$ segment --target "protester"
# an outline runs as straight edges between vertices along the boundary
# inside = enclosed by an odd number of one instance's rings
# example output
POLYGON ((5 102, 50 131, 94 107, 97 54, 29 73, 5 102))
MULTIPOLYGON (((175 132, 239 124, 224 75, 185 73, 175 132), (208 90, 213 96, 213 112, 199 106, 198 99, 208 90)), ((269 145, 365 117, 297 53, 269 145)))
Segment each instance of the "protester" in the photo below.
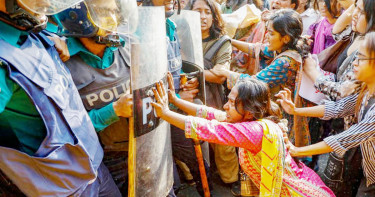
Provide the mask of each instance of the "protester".
POLYGON ((299 1, 297 0, 272 0, 270 4, 270 10, 273 11, 271 10, 275 11, 281 9, 286 9, 288 8, 296 10, 297 9, 299 5, 299 1))
MULTIPOLYGON (((337 101, 360 90, 360 82, 355 78, 353 70, 354 66, 353 63, 356 55, 361 43, 363 43, 363 36, 369 31, 374 30, 374 21, 369 20, 375 14, 370 7, 373 7, 373 1, 365 0, 358 0, 352 16, 353 20, 351 29, 357 33, 348 46, 338 58, 338 68, 336 74, 336 81, 332 81, 329 77, 322 75, 316 68, 316 63, 309 58, 305 61, 304 70, 307 75, 315 84, 316 89, 322 92, 332 101, 337 101), (360 14, 360 13, 362 9, 364 14, 360 14)), ((359 186, 359 179, 357 178, 361 172, 359 169, 361 159, 360 150, 353 148, 346 153, 344 158, 343 158, 331 152, 330 157, 339 158, 343 161, 338 163, 344 167, 335 167, 335 170, 328 170, 326 176, 333 176, 326 179, 323 178, 327 185, 331 185, 331 189, 339 196, 351 196, 352 192, 356 192, 359 186), (339 185, 335 184, 339 181, 334 179, 336 174, 343 174, 343 176, 338 176, 340 181, 343 183, 339 185), (348 185, 342 188, 342 184, 348 185), (343 168, 343 172, 339 170, 343 168)), ((343 122, 338 120, 334 120, 329 131, 335 133, 339 133, 350 128, 350 126, 356 123, 354 115, 344 117, 343 122)))
POLYGON ((332 30, 333 26, 340 14, 340 11, 338 7, 337 2, 336 0, 317 0, 319 1, 315 1, 314 7, 319 11, 322 17, 323 17, 321 21, 310 26, 308 31, 307 34, 310 35, 312 40, 313 40, 312 49, 312 54, 318 54, 322 51, 335 43, 335 41, 333 38, 332 34, 332 30))
POLYGON ((290 90, 283 90, 278 93, 279 101, 286 112, 292 114, 305 116, 318 117, 324 119, 328 119, 340 117, 344 117, 350 115, 355 115, 357 120, 355 124, 342 133, 325 138, 323 142, 304 147, 294 147, 289 141, 288 145, 290 148, 289 150, 292 156, 300 156, 322 154, 334 151, 342 157, 349 149, 360 146, 363 159, 362 163, 363 173, 358 191, 356 196, 373 196, 375 193, 374 175, 373 171, 375 166, 373 157, 374 153, 374 138, 372 137, 375 129, 374 118, 374 107, 375 101, 373 97, 375 90, 375 81, 373 80, 375 76, 374 64, 375 56, 375 33, 371 32, 365 35, 365 40, 358 49, 358 53, 354 62, 354 72, 356 79, 363 82, 362 90, 358 93, 349 96, 337 101, 326 101, 324 105, 307 108, 296 108, 290 97, 290 90))
MULTIPOLYGON (((299 1, 295 0, 276 0, 271 2, 271 10, 265 10, 262 12, 261 19, 258 23, 253 25, 253 28, 250 28, 247 33, 243 33, 242 35, 247 35, 247 37, 235 37, 234 39, 241 41, 244 41, 248 43, 259 43, 264 44, 268 43, 266 35, 266 24, 273 12, 282 9, 297 9, 298 5, 299 5, 299 1)), ((273 61, 268 58, 261 58, 257 55, 254 57, 249 56, 249 54, 239 48, 238 50, 235 45, 233 45, 233 50, 231 66, 231 71, 239 72, 252 75, 258 72, 269 64, 273 61)), ((259 44, 256 51, 260 50, 259 44)))
MULTIPOLYGON (((224 22, 219 11, 212 0, 192 0, 192 10, 200 13, 202 38, 202 43, 204 59, 204 74, 205 78, 206 102, 208 106, 218 109, 222 109, 223 104, 226 102, 226 95, 225 88, 222 84, 225 82, 225 78, 216 76, 211 70, 215 68, 216 65, 221 64, 227 65, 226 68, 229 69, 229 65, 231 58, 231 47, 230 38, 225 35, 224 26, 224 22)), ((215 157, 215 162, 220 176, 223 182, 230 185, 232 193, 236 196, 240 196, 240 187, 238 177, 239 170, 238 159, 236 152, 236 148, 232 146, 226 146, 215 144, 211 144, 215 157)))
MULTIPOLYGON (((272 94, 278 93, 282 86, 289 87, 295 92, 294 99, 299 102, 299 105, 306 105, 305 100, 302 100, 297 93, 299 89, 298 86, 300 77, 296 77, 299 75, 302 61, 302 55, 307 54, 308 50, 305 39, 301 38, 302 28, 302 22, 297 12, 290 10, 280 10, 271 16, 267 28, 268 32, 267 37, 270 45, 262 45, 260 52, 256 52, 257 48, 256 44, 247 43, 234 40, 231 41, 233 45, 252 56, 258 55, 262 58, 272 59, 273 60, 271 64, 265 67, 259 72, 252 76, 245 74, 236 73, 219 67, 213 71, 220 76, 226 76, 228 87, 231 88, 235 85, 238 79, 254 77, 265 82, 269 85, 272 94)), ((291 138, 294 139, 294 133, 300 134, 299 143, 304 144, 309 144, 309 134, 307 120, 300 117, 294 117, 286 115, 289 122, 289 128, 294 132, 290 132, 291 138), (293 121, 300 123, 293 125, 293 121)))
POLYGON ((301 0, 300 2, 299 0, 299 5, 297 9, 296 10, 300 15, 302 19, 303 26, 303 30, 302 35, 306 35, 310 26, 315 23, 319 21, 320 17, 320 16, 319 12, 310 7, 311 5, 311 0, 301 0))
POLYGON ((5 175, 1 175, 1 196, 71 196, 121 196, 110 175, 107 168, 102 164, 103 152, 90 119, 86 112, 80 99, 77 89, 72 80, 69 72, 60 59, 52 41, 46 37, 52 35, 47 32, 43 31, 47 22, 46 14, 50 15, 59 12, 74 5, 80 1, 39 1, 17 0, 0 0, 1 17, 0 46, 0 128, 2 132, 1 142, 1 171, 5 175))
POLYGON ((168 75, 169 84, 172 89, 169 93, 169 101, 190 115, 196 115, 197 117, 183 115, 173 112, 168 109, 167 95, 162 82, 157 84, 154 90, 156 97, 157 103, 152 103, 159 117, 184 130, 186 137, 196 139, 208 141, 214 143, 225 144, 239 147, 240 164, 242 168, 260 190, 260 196, 334 196, 333 192, 318 178, 320 177, 302 163, 296 163, 285 149, 282 134, 282 130, 278 124, 280 112, 277 104, 272 104, 270 91, 266 84, 256 79, 247 79, 236 84, 231 91, 228 102, 224 106, 225 112, 187 102, 180 99, 173 93, 173 87, 171 75, 168 75))

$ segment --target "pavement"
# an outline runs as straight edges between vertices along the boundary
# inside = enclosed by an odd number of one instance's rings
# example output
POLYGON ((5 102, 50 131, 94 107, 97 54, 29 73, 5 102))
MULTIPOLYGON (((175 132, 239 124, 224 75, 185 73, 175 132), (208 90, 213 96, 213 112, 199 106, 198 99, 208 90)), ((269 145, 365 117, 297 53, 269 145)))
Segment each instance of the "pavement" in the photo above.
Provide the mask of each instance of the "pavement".
MULTIPOLYGON (((230 187, 226 186, 221 180, 217 172, 212 175, 213 182, 213 186, 212 197, 233 197, 232 193, 231 192, 230 187)), ((177 195, 177 197, 200 197, 195 187, 195 185, 192 186, 186 183, 183 183, 183 185, 181 189, 177 195)))

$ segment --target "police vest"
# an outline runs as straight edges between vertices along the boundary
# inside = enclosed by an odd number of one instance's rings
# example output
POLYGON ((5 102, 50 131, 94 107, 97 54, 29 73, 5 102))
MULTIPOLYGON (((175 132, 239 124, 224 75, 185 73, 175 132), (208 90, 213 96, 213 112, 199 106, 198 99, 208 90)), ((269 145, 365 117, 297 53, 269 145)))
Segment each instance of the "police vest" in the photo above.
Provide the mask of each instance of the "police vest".
MULTIPOLYGON (((117 100, 124 93, 128 90, 130 90, 130 68, 128 65, 130 53, 121 47, 114 52, 114 60, 111 66, 105 69, 101 69, 95 68, 87 64, 78 55, 72 56, 66 64, 72 75, 73 80, 77 87, 86 110, 99 109, 117 100)), ((129 131, 128 118, 120 117, 120 120, 110 125, 99 133, 101 143, 102 143, 104 150, 117 151, 128 151, 129 131)))
POLYGON ((178 93, 180 89, 180 75, 182 67, 182 61, 180 51, 180 46, 178 38, 176 33, 174 36, 174 41, 170 41, 170 40, 167 36, 167 51, 168 65, 168 69, 171 73, 173 76, 175 89, 176 93, 178 93))
POLYGON ((9 72, 9 77, 23 88, 33 101, 45 124, 46 130, 46 136, 36 153, 32 156, 11 148, 0 147, 0 169, 28 196, 79 196, 89 183, 93 182, 96 178, 98 168, 103 158, 103 152, 93 126, 81 100, 68 70, 61 61, 51 41, 42 33, 37 35, 30 34, 24 44, 19 49, 0 39, 0 58, 7 63, 7 68, 9 72))

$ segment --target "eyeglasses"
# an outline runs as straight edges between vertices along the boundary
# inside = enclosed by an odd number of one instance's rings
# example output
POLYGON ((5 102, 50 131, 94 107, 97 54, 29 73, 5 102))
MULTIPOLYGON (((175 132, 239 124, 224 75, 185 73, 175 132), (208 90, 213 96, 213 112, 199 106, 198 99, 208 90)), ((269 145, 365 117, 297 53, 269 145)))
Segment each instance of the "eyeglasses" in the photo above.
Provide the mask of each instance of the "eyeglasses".
POLYGON ((362 61, 371 60, 375 60, 375 58, 360 58, 358 55, 358 53, 354 55, 354 59, 355 57, 354 62, 355 63, 359 64, 360 59, 361 61, 364 60, 362 61))

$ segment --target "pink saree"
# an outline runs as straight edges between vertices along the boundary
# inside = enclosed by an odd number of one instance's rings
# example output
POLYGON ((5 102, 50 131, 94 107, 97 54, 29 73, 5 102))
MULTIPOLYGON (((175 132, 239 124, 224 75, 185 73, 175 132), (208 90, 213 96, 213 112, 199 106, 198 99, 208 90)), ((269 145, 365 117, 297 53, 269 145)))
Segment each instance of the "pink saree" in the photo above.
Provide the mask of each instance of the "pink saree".
POLYGON ((259 189, 261 196, 305 196, 317 196, 321 197, 325 196, 330 197, 335 196, 333 192, 325 185, 316 173, 301 162, 297 164, 292 158, 285 148, 282 138, 282 132, 279 126, 273 122, 265 119, 256 121, 236 123, 225 123, 226 113, 224 112, 203 106, 197 110, 197 117, 188 117, 185 122, 185 129, 186 137, 203 140, 208 142, 222 144, 239 147, 239 159, 241 167, 259 189))

